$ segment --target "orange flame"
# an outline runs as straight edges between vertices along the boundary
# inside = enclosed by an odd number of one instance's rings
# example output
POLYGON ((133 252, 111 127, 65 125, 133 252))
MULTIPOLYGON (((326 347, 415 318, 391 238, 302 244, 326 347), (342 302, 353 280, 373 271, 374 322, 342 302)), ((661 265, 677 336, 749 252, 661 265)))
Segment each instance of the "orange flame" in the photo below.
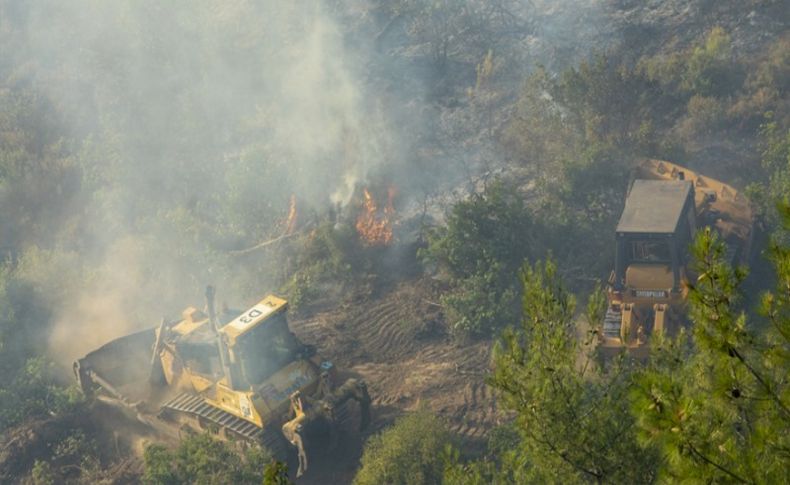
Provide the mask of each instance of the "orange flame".
POLYGON ((286 221, 284 234, 289 235, 293 232, 296 226, 297 219, 296 200, 295 195, 291 195, 289 205, 289 210, 288 215, 286 221))
POLYGON ((396 193, 394 188, 390 187, 388 190, 387 205, 380 213, 375 201, 368 190, 364 189, 364 199, 363 210, 357 218, 356 224, 356 228, 364 244, 371 246, 378 245, 388 245, 393 240, 392 220, 395 212, 393 202, 396 193))

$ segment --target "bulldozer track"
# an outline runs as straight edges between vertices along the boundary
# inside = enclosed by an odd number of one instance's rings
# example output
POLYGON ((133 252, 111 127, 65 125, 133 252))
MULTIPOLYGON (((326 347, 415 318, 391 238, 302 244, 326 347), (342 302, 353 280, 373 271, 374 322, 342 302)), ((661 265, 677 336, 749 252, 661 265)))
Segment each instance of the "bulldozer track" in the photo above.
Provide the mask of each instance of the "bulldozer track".
POLYGON ((186 413, 201 417, 248 439, 254 441, 258 441, 263 434, 263 430, 254 424, 233 415, 209 404, 200 396, 187 393, 182 393, 166 403, 162 407, 163 409, 186 413))
MULTIPOLYGON (((224 429, 227 437, 228 430, 245 442, 258 446, 262 446, 281 459, 285 459, 290 449, 277 427, 271 426, 262 429, 253 423, 246 421, 209 404, 200 396, 188 393, 181 393, 160 407, 160 416, 166 419, 185 415, 202 418, 214 424, 220 429, 224 429)), ((358 421, 358 409, 353 409, 347 401, 336 409, 336 421, 342 430, 346 430, 358 421)))
POLYGON ((461 436, 474 439, 483 439, 490 428, 496 424, 497 420, 496 401, 490 387, 481 382, 470 382, 464 389, 464 405, 457 410, 451 421, 450 430, 461 436))
POLYGON ((610 305, 606 312, 603 325, 603 332, 606 337, 619 337, 620 334, 622 314, 619 310, 613 309, 610 305))
POLYGON ((188 393, 182 393, 162 405, 160 415, 172 415, 185 414, 195 417, 204 419, 216 425, 221 429, 231 432, 238 437, 252 444, 264 446, 273 453, 282 456, 286 451, 282 438, 271 428, 263 429, 254 424, 207 403, 201 396, 188 393))
POLYGON ((352 327, 358 329, 358 339, 364 343, 366 349, 376 360, 381 361, 404 355, 408 349, 409 343, 415 339, 407 324, 410 315, 404 315, 401 309, 397 307, 397 302, 386 302, 370 312, 361 314, 351 323, 352 327))
POLYGON ((430 291, 412 281, 360 306, 353 305, 313 315, 305 320, 291 319, 292 329, 302 340, 314 344, 322 355, 363 378, 369 386, 373 407, 373 430, 382 429, 401 413, 414 411, 427 405, 431 411, 445 419, 450 430, 469 442, 480 443, 491 429, 502 420, 493 390, 484 382, 489 371, 490 345, 484 341, 459 346, 443 331, 441 307, 424 302, 430 291))

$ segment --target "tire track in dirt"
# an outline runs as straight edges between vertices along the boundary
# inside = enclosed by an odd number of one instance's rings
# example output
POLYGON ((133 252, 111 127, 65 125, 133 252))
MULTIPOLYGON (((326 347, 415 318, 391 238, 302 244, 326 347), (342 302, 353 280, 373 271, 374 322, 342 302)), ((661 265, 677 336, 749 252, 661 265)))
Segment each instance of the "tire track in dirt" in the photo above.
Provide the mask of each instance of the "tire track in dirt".
POLYGON ((428 293, 422 281, 404 283, 377 299, 365 299, 360 303, 314 315, 305 320, 291 319, 292 330, 305 342, 316 345, 321 355, 336 362, 340 367, 362 376, 367 382, 374 403, 373 430, 378 430, 390 424, 393 418, 399 414, 425 408, 446 419, 451 430, 466 441, 478 443, 484 441, 489 430, 497 424, 499 416, 493 391, 485 383, 490 357, 490 342, 480 342, 464 345, 455 344, 441 329, 441 309, 423 298, 428 293))
POLYGON ((457 434, 473 440, 484 440, 489 430, 498 423, 496 400, 492 389, 485 382, 472 381, 465 386, 463 395, 464 405, 453 415, 451 430, 457 434))
POLYGON ((408 327, 397 301, 386 301, 380 305, 360 314, 350 322, 349 327, 357 330, 359 340, 374 361, 385 362, 401 356, 410 351, 410 347, 407 343, 415 338, 408 327))

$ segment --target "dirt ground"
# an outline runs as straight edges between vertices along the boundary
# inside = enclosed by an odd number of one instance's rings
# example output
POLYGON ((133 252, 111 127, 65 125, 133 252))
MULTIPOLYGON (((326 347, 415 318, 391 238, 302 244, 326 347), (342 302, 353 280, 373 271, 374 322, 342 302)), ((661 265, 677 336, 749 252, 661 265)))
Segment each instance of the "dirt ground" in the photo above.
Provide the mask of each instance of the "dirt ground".
POLYGON ((291 328, 302 341, 316 346, 320 355, 352 374, 366 379, 373 402, 371 426, 362 433, 352 433, 343 449, 316 459, 299 484, 349 483, 358 467, 362 444, 367 437, 391 424, 400 415, 423 407, 446 420, 451 430, 461 438, 465 450, 472 452, 484 449, 487 433, 501 419, 493 392, 485 383, 490 361, 490 341, 460 345, 452 341, 445 330, 434 284, 427 278, 418 278, 398 283, 376 295, 359 295, 334 308, 290 320, 291 328))

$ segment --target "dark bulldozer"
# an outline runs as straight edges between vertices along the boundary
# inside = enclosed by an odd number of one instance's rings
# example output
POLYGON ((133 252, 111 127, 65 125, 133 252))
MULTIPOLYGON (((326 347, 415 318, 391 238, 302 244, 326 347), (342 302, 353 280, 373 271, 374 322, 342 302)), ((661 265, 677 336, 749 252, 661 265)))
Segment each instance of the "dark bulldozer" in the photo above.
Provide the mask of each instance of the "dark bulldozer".
POLYGON ((753 234, 753 218, 750 204, 744 195, 731 186, 667 161, 646 159, 637 166, 615 234, 615 266, 608 280, 608 308, 598 335, 601 350, 606 357, 625 351, 638 358, 647 358, 652 336, 662 333, 672 336, 683 326, 687 326, 686 311, 689 283, 695 279, 690 249, 694 236, 699 229, 708 228, 718 234, 726 245, 728 262, 735 265, 748 262, 753 234))

